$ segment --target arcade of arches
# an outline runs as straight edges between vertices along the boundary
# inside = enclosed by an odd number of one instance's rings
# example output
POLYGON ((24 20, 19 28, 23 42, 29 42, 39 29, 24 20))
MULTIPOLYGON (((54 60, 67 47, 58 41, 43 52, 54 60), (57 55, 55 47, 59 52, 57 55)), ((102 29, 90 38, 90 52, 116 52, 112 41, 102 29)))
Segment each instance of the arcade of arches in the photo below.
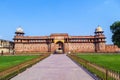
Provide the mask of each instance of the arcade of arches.
POLYGON ((24 36, 24 32, 22 28, 18 28, 15 33, 16 35, 14 37, 14 41, 15 45, 14 48, 16 53, 29 52, 46 52, 59 53, 76 52, 116 52, 120 51, 120 50, 117 46, 113 45, 107 45, 105 39, 107 38, 104 36, 104 32, 100 26, 98 26, 95 30, 95 35, 91 36, 92 35, 88 36, 71 36, 66 33, 60 33, 52 34, 49 36, 24 36))

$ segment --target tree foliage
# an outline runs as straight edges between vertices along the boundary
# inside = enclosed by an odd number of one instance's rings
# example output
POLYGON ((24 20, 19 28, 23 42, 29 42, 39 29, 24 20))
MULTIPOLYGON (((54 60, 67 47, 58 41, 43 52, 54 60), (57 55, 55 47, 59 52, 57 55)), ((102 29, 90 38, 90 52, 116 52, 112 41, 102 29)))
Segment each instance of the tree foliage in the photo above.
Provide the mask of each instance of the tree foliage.
POLYGON ((112 38, 112 42, 119 47, 120 47, 120 21, 117 21, 113 23, 110 27, 111 32, 113 33, 112 38))

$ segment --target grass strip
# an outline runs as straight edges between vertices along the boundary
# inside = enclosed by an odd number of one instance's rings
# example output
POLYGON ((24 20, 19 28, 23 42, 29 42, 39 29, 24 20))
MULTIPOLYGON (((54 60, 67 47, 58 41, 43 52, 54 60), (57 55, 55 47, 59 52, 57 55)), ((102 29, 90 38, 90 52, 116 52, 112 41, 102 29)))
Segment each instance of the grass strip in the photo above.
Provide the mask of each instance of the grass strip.
POLYGON ((98 77, 102 80, 114 80, 114 79, 108 76, 104 73, 100 71, 95 68, 92 67, 88 65, 87 61, 79 58, 78 56, 74 55, 68 55, 71 59, 79 64, 85 68, 93 74, 98 77), (106 78, 106 76, 107 76, 107 77, 106 78))
POLYGON ((10 68, 4 71, 2 72, 5 73, 5 71, 6 71, 6 74, 5 74, 1 76, 0 75, 0 80, 8 80, 13 77, 22 72, 25 70, 26 70, 26 68, 30 67, 41 60, 49 56, 48 54, 46 55, 42 55, 33 59, 29 60, 26 61, 22 63, 10 68), (10 69, 13 69, 13 71, 10 71, 10 69), (19 68, 16 69, 17 66, 19 68), (15 68, 15 71, 14 69, 15 68))

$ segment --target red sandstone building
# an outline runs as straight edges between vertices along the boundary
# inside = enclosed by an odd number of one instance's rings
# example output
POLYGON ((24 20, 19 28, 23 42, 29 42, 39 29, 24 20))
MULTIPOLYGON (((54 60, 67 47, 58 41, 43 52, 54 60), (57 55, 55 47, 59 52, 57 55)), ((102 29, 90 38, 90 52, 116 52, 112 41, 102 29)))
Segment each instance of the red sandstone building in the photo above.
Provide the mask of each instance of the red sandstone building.
POLYGON ((75 52, 118 52, 119 50, 119 48, 117 46, 113 45, 106 45, 105 37, 106 38, 104 35, 104 32, 100 26, 98 26, 95 30, 95 35, 91 36, 70 36, 69 34, 65 33, 60 33, 52 34, 48 36, 24 36, 24 32, 22 28, 18 28, 15 33, 16 35, 14 37, 14 41, 15 45, 14 48, 16 53, 35 52, 53 52, 51 53, 56 52, 60 53, 75 52))

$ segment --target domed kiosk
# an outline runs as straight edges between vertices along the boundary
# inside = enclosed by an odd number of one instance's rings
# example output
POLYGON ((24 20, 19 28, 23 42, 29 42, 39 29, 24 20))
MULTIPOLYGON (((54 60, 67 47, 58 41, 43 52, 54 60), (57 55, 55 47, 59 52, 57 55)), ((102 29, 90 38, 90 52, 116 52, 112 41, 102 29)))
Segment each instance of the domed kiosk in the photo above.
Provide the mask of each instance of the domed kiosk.
POLYGON ((98 25, 98 26, 95 31, 96 32, 103 32, 102 28, 100 28, 102 27, 98 25))
POLYGON ((18 28, 17 28, 15 33, 17 37, 18 36, 23 36, 24 34, 24 30, 20 27, 18 28))
POLYGON ((98 25, 98 26, 95 30, 95 34, 98 35, 103 35, 103 31, 104 32, 100 25, 98 25))

